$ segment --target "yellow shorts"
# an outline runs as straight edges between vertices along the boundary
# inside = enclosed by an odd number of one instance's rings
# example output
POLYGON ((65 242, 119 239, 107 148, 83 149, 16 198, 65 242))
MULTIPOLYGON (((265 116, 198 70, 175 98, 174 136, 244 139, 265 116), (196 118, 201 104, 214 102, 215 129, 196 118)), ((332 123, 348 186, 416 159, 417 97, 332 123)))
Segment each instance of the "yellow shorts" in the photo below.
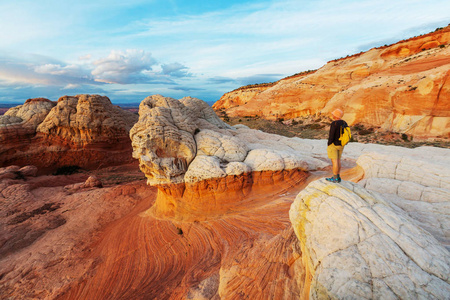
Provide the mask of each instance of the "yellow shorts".
POLYGON ((342 155, 344 146, 336 146, 333 144, 332 144, 327 147, 327 153, 329 158, 332 159, 340 159, 342 155))

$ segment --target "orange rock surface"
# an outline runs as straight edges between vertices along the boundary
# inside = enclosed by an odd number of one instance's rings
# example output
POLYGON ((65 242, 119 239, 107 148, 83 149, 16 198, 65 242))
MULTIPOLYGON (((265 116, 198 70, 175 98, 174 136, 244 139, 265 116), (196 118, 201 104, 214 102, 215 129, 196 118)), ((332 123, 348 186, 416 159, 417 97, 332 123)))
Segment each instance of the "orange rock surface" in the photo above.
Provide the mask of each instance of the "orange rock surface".
POLYGON ((62 166, 75 165, 84 168, 96 168, 101 165, 106 166, 131 162, 132 149, 128 135, 129 130, 137 120, 137 115, 123 110, 113 105, 107 97, 96 95, 62 96, 57 103, 41 98, 27 100, 24 105, 12 108, 0 117, 0 166, 5 166, 13 164, 22 165, 32 164, 37 166, 40 171, 50 171, 62 166))
MULTIPOLYGON (((304 290, 305 275, 299 245, 288 217, 288 211, 294 198, 307 181, 305 172, 260 172, 248 180, 253 186, 243 198, 230 185, 219 200, 228 202, 223 207, 192 196, 189 209, 191 213, 190 220, 181 220, 177 214, 172 218, 158 216, 152 207, 158 200, 156 188, 146 186, 143 180, 115 185, 108 181, 110 177, 131 174, 142 177, 136 165, 110 168, 86 174, 76 174, 68 176, 41 176, 25 180, 8 178, 0 181, 1 228, 0 245, 0 298, 91 299, 213 299, 260 298, 287 299, 298 298, 309 293, 304 290), (77 189, 71 189, 76 182, 84 182, 91 174, 104 182, 102 189, 85 185, 77 189)), ((203 182, 185 189, 195 191, 221 182, 203 182)))
MULTIPOLYGON (((186 187, 184 197, 190 197, 191 202, 183 211, 180 207, 172 217, 157 215, 159 211, 154 209, 160 204, 161 188, 152 208, 146 211, 138 210, 108 227, 102 239, 88 257, 92 259, 101 259, 90 275, 81 283, 74 284, 60 299, 116 298, 131 299, 210 299, 218 296, 222 299, 248 298, 253 299, 260 297, 277 299, 282 298, 297 298, 302 296, 305 276, 302 265, 300 249, 288 219, 287 212, 294 196, 305 180, 305 174, 297 173, 275 174, 269 173, 254 175, 261 180, 260 184, 255 183, 244 199, 237 190, 229 189, 214 194, 228 203, 209 202, 202 198, 191 197, 191 190, 206 191, 206 199, 211 201, 213 192, 208 196, 205 186, 211 187, 218 183, 212 181, 200 183, 195 187, 186 187), (279 180, 288 176, 292 179, 288 183, 279 180), (262 184, 271 181, 270 185, 262 184)), ((174 199, 179 203, 188 199, 174 199)))
POLYGON ((384 130, 406 133, 417 138, 450 138, 450 132, 450 26, 435 32, 387 46, 373 49, 366 52, 329 62, 317 71, 284 79, 269 87, 241 89, 226 94, 212 106, 216 110, 223 110, 230 116, 259 116, 267 119, 292 118, 320 114, 327 115, 336 108, 341 107, 345 112, 344 118, 350 125, 358 123, 378 127, 384 130))

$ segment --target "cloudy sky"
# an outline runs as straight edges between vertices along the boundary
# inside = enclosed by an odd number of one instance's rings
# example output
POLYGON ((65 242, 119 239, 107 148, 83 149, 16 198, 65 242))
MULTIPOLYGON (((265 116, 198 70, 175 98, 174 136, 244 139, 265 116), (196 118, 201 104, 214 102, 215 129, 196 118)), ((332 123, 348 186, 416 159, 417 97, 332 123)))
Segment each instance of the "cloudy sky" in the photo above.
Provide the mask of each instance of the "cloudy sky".
POLYGON ((218 0, 212 1, 190 0, 38 0, 0 0, 0 103, 23 102, 28 98, 43 97, 56 101, 60 96, 87 93, 106 95, 115 103, 139 102, 148 95, 159 94, 176 98, 191 96, 214 102, 224 93, 246 84, 269 82, 306 70, 319 68, 330 60, 432 31, 450 24, 450 0, 346 0, 328 1, 280 0, 261 1, 247 0, 218 0))

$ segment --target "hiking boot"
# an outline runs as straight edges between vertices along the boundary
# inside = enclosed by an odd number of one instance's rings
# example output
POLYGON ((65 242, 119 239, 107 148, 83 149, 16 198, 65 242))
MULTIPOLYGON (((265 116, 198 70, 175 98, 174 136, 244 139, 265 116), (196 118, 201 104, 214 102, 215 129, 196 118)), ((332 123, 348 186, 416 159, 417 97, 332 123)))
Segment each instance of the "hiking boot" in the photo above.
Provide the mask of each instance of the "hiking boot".
POLYGON ((339 183, 341 182, 341 178, 339 177, 337 178, 333 177, 329 177, 331 178, 326 178, 327 181, 332 182, 339 183))

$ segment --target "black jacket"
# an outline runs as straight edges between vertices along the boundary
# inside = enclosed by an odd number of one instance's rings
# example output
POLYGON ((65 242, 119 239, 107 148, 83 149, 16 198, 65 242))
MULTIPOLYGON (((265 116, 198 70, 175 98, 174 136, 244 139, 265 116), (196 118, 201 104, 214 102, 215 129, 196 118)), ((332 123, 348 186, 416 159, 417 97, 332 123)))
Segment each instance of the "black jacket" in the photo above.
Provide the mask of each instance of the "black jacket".
POLYGON ((339 140, 340 136, 341 126, 343 126, 345 124, 347 127, 347 123, 343 120, 336 120, 331 123, 330 128, 328 141, 328 145, 334 144, 336 146, 341 146, 341 141, 339 140))

